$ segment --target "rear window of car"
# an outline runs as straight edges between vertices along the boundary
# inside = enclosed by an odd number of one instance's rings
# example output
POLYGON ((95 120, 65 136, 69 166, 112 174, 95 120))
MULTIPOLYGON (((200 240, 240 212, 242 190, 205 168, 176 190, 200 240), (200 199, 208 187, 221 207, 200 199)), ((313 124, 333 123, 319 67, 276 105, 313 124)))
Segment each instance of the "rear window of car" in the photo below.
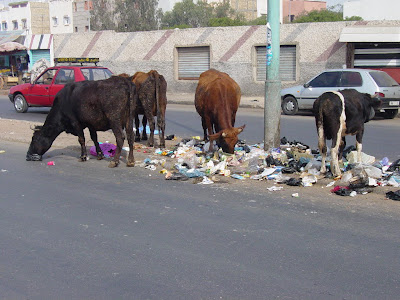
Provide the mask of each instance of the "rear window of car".
POLYGON ((399 84, 390 76, 386 73, 384 72, 377 72, 371 71, 373 72, 369 72, 371 76, 380 88, 381 87, 387 87, 398 86, 399 84))
POLYGON ((112 72, 109 70, 105 68, 81 68, 81 71, 86 80, 93 81, 101 80, 110 78, 112 76, 112 72))

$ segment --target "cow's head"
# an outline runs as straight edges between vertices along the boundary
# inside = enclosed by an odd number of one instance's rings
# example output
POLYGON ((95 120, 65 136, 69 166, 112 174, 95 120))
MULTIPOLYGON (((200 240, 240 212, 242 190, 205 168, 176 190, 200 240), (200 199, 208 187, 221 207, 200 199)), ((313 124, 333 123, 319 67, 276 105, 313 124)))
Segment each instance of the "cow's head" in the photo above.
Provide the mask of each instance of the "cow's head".
POLYGON ((218 145, 221 147, 224 152, 229 153, 234 153, 234 148, 238 140, 238 135, 242 132, 245 127, 245 125, 242 126, 237 128, 230 128, 219 131, 219 132, 209 136, 210 141, 216 140, 218 145))
POLYGON ((26 160, 29 161, 40 161, 42 160, 42 156, 51 146, 54 139, 52 139, 43 135, 42 128, 44 126, 35 126, 35 127, 31 129, 35 132, 34 133, 32 137, 32 140, 27 153, 26 156, 26 160))
POLYGON ((364 106, 365 111, 364 115, 366 116, 365 123, 372 119, 375 114, 374 111, 378 109, 382 104, 382 100, 379 98, 379 94, 376 94, 372 96, 370 94, 366 93, 363 94, 364 98, 364 101, 368 104, 364 106))

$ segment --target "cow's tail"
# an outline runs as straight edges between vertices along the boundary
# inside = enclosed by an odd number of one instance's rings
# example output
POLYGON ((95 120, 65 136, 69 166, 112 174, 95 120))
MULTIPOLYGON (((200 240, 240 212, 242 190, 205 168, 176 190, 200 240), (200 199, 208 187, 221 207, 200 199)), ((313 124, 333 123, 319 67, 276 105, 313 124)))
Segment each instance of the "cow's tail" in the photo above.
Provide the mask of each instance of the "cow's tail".
MULTIPOLYGON (((160 88, 161 90, 160 81, 160 76, 158 72, 156 71, 154 71, 155 81, 155 87, 157 111, 157 122, 158 126, 159 126, 161 118, 161 114, 160 103, 161 102, 160 97, 160 88)), ((160 128, 159 129, 160 131, 160 128)))
POLYGON ((129 128, 126 128, 131 132, 133 132, 133 126, 134 118, 136 110, 137 100, 138 102, 138 96, 135 83, 131 81, 130 82, 130 88, 129 107, 129 113, 128 120, 129 128))

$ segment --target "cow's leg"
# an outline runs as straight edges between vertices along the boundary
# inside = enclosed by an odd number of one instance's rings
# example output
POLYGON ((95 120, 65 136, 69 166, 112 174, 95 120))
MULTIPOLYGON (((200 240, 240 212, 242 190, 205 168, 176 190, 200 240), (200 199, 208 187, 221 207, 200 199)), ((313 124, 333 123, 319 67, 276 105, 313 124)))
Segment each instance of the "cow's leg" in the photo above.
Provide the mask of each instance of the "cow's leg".
POLYGON ((322 124, 318 124, 318 145, 322 158, 320 173, 326 173, 326 158, 327 154, 326 139, 324 131, 322 124))
POLYGON ((87 152, 85 142, 85 138, 83 129, 79 123, 80 122, 71 122, 72 127, 73 125, 74 131, 78 137, 78 140, 81 146, 81 153, 80 160, 82 161, 86 161, 88 160, 87 156, 87 152))
POLYGON ((159 132, 160 146, 161 148, 165 148, 165 119, 161 113, 159 117, 157 117, 157 123, 159 132))
POLYGON ((135 163, 133 152, 134 138, 133 129, 133 125, 130 119, 128 117, 127 123, 125 129, 126 127, 127 138, 129 147, 129 151, 127 163, 127 167, 134 167, 135 163))
POLYGON ((110 163, 108 167, 113 168, 118 166, 119 162, 120 154, 121 156, 122 149, 124 142, 124 136, 123 131, 121 127, 121 123, 118 119, 117 121, 115 121, 111 124, 111 128, 115 136, 117 146, 114 158, 110 163))
POLYGON ((96 130, 89 128, 90 135, 92 140, 94 143, 96 150, 97 156, 97 160, 100 160, 104 158, 104 155, 100 147, 98 142, 98 138, 96 130))
POLYGON ((147 126, 147 119, 145 115, 143 115, 142 122, 143 129, 142 134, 142 140, 146 140, 148 139, 147 134, 146 128, 147 126))
POLYGON ((135 124, 136 130, 135 137, 135 141, 139 142, 140 140, 140 132, 139 128, 140 126, 140 122, 139 115, 137 114, 135 114, 135 124))
MULTIPOLYGON (((213 125, 210 117, 206 116, 208 117, 205 117, 205 123, 208 133, 208 137, 213 134, 213 125)), ((210 140, 209 143, 210 141, 209 151, 212 152, 213 150, 213 141, 210 140)))
POLYGON ((332 139, 331 158, 331 170, 333 175, 336 176, 341 176, 341 170, 340 170, 338 158, 339 154, 339 148, 341 144, 342 132, 342 127, 340 124, 338 131, 333 135, 332 139))
POLYGON ((339 147, 338 158, 340 160, 342 160, 343 152, 344 149, 346 145, 346 141, 345 136, 343 136, 339 147))
MULTIPOLYGON (((154 145, 154 136, 155 124, 152 112, 153 111, 149 108, 145 108, 144 110, 146 119, 149 123, 150 132, 150 136, 148 141, 148 145, 149 147, 153 147, 154 145)), ((145 133, 145 128, 143 123, 143 129, 145 133)), ((142 137, 143 139, 143 134, 142 137)), ((144 119, 143 120, 144 122, 144 119)))
POLYGON ((204 141, 207 141, 208 137, 207 132, 207 126, 206 121, 204 117, 202 117, 201 122, 202 120, 202 125, 204 137, 204 141))
POLYGON ((363 129, 358 132, 357 131, 356 138, 356 142, 357 158, 357 162, 361 164, 362 162, 361 154, 362 150, 362 141, 364 130, 365 129, 363 129))

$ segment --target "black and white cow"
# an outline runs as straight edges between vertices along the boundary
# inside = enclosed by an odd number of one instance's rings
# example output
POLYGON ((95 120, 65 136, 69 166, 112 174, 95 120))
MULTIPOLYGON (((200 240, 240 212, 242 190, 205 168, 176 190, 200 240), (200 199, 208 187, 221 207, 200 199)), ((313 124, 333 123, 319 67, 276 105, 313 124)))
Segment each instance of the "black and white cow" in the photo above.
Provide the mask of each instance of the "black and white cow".
POLYGON ((114 158, 110 163, 109 167, 115 167, 119 164, 119 160, 124 141, 124 134, 123 130, 125 129, 130 150, 129 151, 127 166, 134 166, 133 147, 134 140, 133 125, 133 118, 136 110, 137 96, 135 85, 129 79, 121 77, 114 76, 108 79, 96 81, 85 81, 68 84, 56 95, 54 103, 47 117, 43 126, 36 126, 26 157, 27 161, 37 161, 42 159, 42 155, 50 148, 57 136, 63 132, 70 133, 77 136, 81 147, 81 154, 80 158, 83 162, 87 160, 87 153, 84 134, 84 129, 88 128, 92 139, 95 145, 98 159, 102 159, 104 156, 97 140, 97 131, 105 131, 111 129, 116 137, 117 148, 114 158))
POLYGON ((345 135, 356 135, 357 162, 361 163, 362 140, 364 132, 364 123, 368 122, 373 114, 371 114, 371 109, 373 109, 381 104, 380 100, 374 98, 367 94, 361 93, 353 89, 346 89, 336 92, 337 91, 326 92, 316 99, 313 105, 313 112, 315 117, 319 140, 318 144, 322 159, 321 173, 326 173, 326 168, 325 164, 327 151, 326 140, 332 140, 331 155, 331 171, 334 176, 340 176, 341 172, 339 166, 339 161, 342 157, 343 150, 346 146, 345 135))

